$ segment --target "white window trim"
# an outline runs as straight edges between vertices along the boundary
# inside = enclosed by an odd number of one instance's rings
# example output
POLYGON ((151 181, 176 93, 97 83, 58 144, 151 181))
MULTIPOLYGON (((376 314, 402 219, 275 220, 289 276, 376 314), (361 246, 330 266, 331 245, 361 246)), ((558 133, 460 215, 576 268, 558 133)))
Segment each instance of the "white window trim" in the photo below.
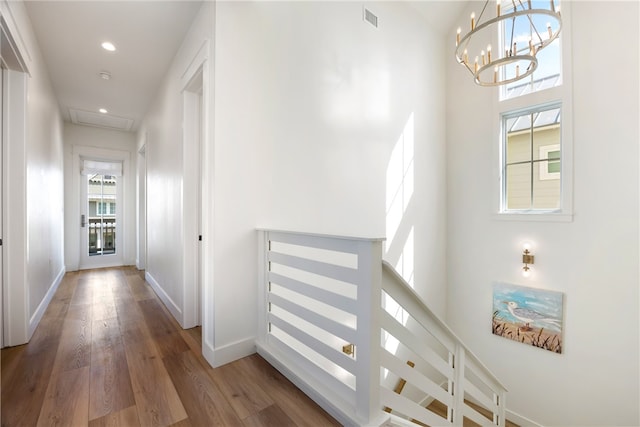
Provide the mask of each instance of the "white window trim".
MULTIPOLYGON (((494 92, 492 108, 493 112, 493 125, 492 132, 494 139, 494 157, 496 164, 494 171, 494 182, 492 200, 494 208, 493 218, 497 220, 543 222, 573 222, 573 124, 572 87, 571 34, 571 1, 564 0, 561 5, 562 9, 563 23, 561 39, 562 85, 514 98, 504 100, 500 100, 499 87, 494 88, 494 92), (561 208, 553 211, 543 210, 511 211, 503 211, 502 198, 503 167, 502 115, 511 113, 518 110, 525 110, 534 106, 555 102, 560 102, 562 114, 561 121, 561 187, 561 208)), ((494 43, 498 44, 498 34, 495 35, 494 43)))

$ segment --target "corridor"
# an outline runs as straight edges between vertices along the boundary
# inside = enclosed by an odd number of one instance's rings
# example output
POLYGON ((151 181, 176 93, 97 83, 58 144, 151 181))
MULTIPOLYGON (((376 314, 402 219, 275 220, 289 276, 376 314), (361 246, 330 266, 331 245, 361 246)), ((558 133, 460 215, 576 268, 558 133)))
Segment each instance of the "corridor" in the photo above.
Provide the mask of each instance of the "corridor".
POLYGON ((181 329, 145 281, 143 273, 130 267, 67 272, 29 344, 2 350, 2 426, 43 426, 58 425, 81 426, 128 426, 311 426, 338 425, 334 420, 257 354, 215 369, 211 368, 201 355, 201 328, 181 329))

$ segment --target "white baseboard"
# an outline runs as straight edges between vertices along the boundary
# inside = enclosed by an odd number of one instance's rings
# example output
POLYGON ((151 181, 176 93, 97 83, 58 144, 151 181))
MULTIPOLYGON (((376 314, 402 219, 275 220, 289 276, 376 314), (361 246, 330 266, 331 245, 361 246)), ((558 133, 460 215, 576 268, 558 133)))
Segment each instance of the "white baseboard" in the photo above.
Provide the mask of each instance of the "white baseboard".
POLYGON ((36 328, 41 320, 43 315, 52 299, 60 284, 66 272, 65 266, 62 266, 58 274, 50 286, 45 296, 38 306, 34 313, 29 320, 28 329, 28 334, 27 339, 30 340, 36 328))
POLYGON ((145 279, 150 285, 154 291, 171 313, 181 326, 183 326, 183 316, 181 308, 172 300, 162 287, 149 272, 145 272, 145 279))
POLYGON ((217 348, 211 348, 203 342, 203 353, 208 362, 215 368, 226 364, 250 355, 256 353, 255 337, 245 339, 217 348))

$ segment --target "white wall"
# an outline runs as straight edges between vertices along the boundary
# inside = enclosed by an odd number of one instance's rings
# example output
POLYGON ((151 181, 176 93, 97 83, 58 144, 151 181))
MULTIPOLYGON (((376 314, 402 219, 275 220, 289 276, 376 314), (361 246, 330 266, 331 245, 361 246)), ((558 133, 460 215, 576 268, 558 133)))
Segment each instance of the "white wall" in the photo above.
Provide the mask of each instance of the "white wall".
MULTIPOLYGON (((638 75, 638 49, 630 41, 638 40, 638 2, 573 2, 564 19, 571 19, 573 45, 569 47, 573 61, 573 75, 565 76, 565 84, 573 84, 574 185, 573 192, 574 220, 569 223, 495 220, 492 215, 498 208, 492 205, 495 180, 497 136, 492 133, 494 120, 490 107, 496 93, 489 89, 474 86, 468 73, 454 61, 453 53, 447 53, 447 124, 448 300, 447 315, 452 328, 509 388, 508 409, 544 425, 638 425, 639 296, 638 291, 639 228, 638 75), (492 284, 496 280, 564 292, 565 298, 564 348, 561 356, 491 335, 492 284), (534 243, 535 273, 529 281, 520 277, 521 243, 528 239, 534 243)), ((465 12, 458 21, 467 22, 469 14, 465 12)))
POLYGON ((190 166, 184 165, 187 146, 182 140, 182 78, 205 38, 211 43, 209 81, 216 84, 205 88, 205 104, 215 108, 215 115, 207 115, 209 130, 215 123, 215 131, 205 135, 206 157, 205 184, 209 186, 205 208, 205 264, 203 346, 209 361, 216 366, 253 352, 257 321, 257 226, 346 235, 386 236, 387 174, 395 192, 404 175, 404 195, 392 228, 400 230, 390 243, 387 258, 400 265, 422 295, 443 315, 445 291, 444 216, 444 65, 432 59, 441 57, 442 38, 429 31, 406 4, 371 3, 372 10, 379 14, 380 26, 377 30, 362 21, 362 6, 352 2, 336 3, 223 2, 213 5, 206 2, 183 44, 141 128, 137 139, 146 141, 148 232, 147 275, 177 318, 183 317, 188 264, 189 239, 183 227, 195 189, 189 183, 190 166), (405 151, 392 152, 403 134, 405 151), (415 261, 413 252, 424 255, 415 261))
MULTIPOLYGON (((9 169, 5 205, 6 211, 5 224, 5 250, 10 260, 5 266, 5 307, 9 315, 5 345, 15 345, 27 342, 38 323, 64 273, 63 254, 64 237, 63 232, 63 170, 62 121, 59 110, 42 57, 24 6, 21 2, 3 2, 0 6, 0 11, 12 30, 12 37, 18 41, 18 47, 30 74, 26 79, 26 96, 28 101, 24 109, 24 128, 26 132, 24 140, 7 140, 6 165, 9 169)), ((11 115, 15 117, 23 112, 11 111, 11 115)), ((11 122, 5 125, 13 126, 11 122)))
POLYGON ((216 5, 215 184, 214 224, 215 308, 215 348, 225 349, 253 338, 256 332, 256 227, 372 237, 387 236, 387 183, 395 194, 405 170, 404 203, 399 203, 399 216, 390 222, 401 231, 388 241, 387 259, 397 265, 403 253, 402 270, 408 278, 412 276, 417 290, 437 312, 444 314, 445 288, 445 207, 444 90, 443 39, 428 28, 407 5, 398 2, 370 3, 369 8, 380 17, 378 30, 364 21, 361 2, 221 2, 216 5), (403 162, 391 154, 404 134, 405 147, 406 169, 394 167, 403 162))
POLYGON ((136 204, 135 200, 136 190, 136 184, 135 165, 137 156, 135 133, 64 123, 64 147, 65 213, 64 217, 65 227, 65 263, 67 272, 78 270, 80 263, 80 193, 79 180, 80 170, 74 168, 74 155, 78 157, 78 151, 95 149, 128 153, 130 169, 123 174, 122 179, 124 187, 123 209, 124 216, 122 248, 123 252, 123 265, 134 265, 136 253, 136 225, 135 220, 136 204))
MULTIPOLYGON (((213 44, 214 20, 214 2, 204 2, 172 63, 142 124, 137 137, 138 150, 145 144, 146 173, 147 229, 146 277, 165 304, 183 326, 195 326, 189 318, 194 310, 190 304, 195 275, 191 264, 195 255, 198 234, 189 232, 193 226, 196 209, 197 178, 194 164, 185 164, 185 154, 198 149, 183 140, 183 99, 184 79, 199 52, 206 58, 213 57, 209 51, 213 44)), ((212 337, 203 341, 203 347, 213 347, 212 337)), ((207 324, 202 330, 205 335, 212 330, 207 324)), ((212 89, 205 97, 210 103, 213 95, 212 89)), ((212 76, 207 80, 213 82, 212 76)))

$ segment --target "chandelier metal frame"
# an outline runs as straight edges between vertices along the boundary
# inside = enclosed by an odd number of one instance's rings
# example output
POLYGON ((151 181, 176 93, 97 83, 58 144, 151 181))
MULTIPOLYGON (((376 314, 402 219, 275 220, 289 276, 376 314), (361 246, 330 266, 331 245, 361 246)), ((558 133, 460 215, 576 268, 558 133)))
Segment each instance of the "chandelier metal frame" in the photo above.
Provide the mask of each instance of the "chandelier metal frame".
MULTIPOLYGON (((562 20, 559 9, 555 8, 554 0, 550 0, 550 9, 532 8, 531 0, 527 0, 526 4, 521 0, 511 0, 504 2, 510 4, 513 8, 511 12, 501 14, 501 0, 496 0, 496 16, 483 22, 480 22, 487 9, 490 0, 486 0, 476 25, 475 14, 471 13, 471 30, 462 37, 460 27, 457 33, 455 54, 457 62, 464 66, 473 75, 475 83, 481 86, 496 86, 508 84, 525 78, 532 74, 538 67, 538 60, 536 56, 541 50, 551 44, 559 35, 562 28, 562 20), (511 22, 511 31, 509 44, 503 43, 510 48, 505 50, 504 56, 491 60, 491 43, 482 43, 487 46, 487 53, 483 50, 472 55, 468 51, 469 46, 473 39, 484 35, 484 39, 491 41, 495 34, 500 34, 500 28, 504 23, 506 30, 509 19, 511 22), (516 18, 526 16, 530 24, 532 36, 528 46, 519 51, 514 40, 516 18), (548 22, 546 33, 549 37, 543 38, 534 21, 534 15, 546 16, 556 21, 555 30, 548 22), (515 72, 509 73, 510 65, 514 65, 515 72), (469 62, 469 57, 476 57, 473 64, 469 62), (521 74, 520 69, 521 63, 526 66, 521 74)), ((507 35, 505 30, 505 39, 507 35)))

